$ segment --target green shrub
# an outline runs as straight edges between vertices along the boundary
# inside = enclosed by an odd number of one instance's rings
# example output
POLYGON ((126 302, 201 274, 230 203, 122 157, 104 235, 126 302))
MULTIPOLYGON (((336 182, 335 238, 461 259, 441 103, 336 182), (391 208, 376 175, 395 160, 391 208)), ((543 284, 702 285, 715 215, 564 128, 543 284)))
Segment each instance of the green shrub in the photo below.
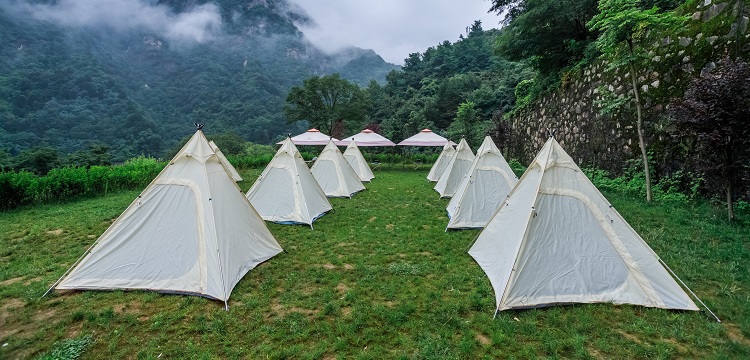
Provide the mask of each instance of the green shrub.
POLYGON ((16 172, 0 172, 0 210, 7 210, 26 205, 60 202, 82 197, 90 197, 102 195, 112 191, 143 188, 149 184, 167 164, 152 158, 139 157, 117 166, 93 166, 89 168, 81 167, 68 167, 52 169, 44 176, 38 176, 26 171, 16 172))
POLYGON ((19 172, 0 172, 0 210, 6 210, 31 203, 31 200, 28 194, 28 190, 36 180, 38 177, 30 172, 24 171, 19 172))
POLYGON ((79 358, 93 341, 93 337, 90 333, 76 338, 63 340, 55 344, 52 351, 38 358, 41 360, 74 360, 79 358))

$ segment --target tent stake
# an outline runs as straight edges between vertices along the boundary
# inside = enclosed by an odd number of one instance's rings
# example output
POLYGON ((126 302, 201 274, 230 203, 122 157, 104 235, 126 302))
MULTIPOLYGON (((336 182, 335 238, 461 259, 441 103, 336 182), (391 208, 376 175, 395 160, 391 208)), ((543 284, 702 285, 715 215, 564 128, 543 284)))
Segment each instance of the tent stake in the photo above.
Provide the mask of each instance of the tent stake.
POLYGON ((493 316, 493 320, 495 319, 499 311, 499 307, 496 307, 496 309, 493 316))
POLYGON ((710 313, 717 322, 721 323, 721 321, 695 293, 684 283, 666 263, 660 258, 659 257, 659 262, 664 266, 665 266, 668 271, 681 283, 684 288, 688 290, 693 297, 710 313))

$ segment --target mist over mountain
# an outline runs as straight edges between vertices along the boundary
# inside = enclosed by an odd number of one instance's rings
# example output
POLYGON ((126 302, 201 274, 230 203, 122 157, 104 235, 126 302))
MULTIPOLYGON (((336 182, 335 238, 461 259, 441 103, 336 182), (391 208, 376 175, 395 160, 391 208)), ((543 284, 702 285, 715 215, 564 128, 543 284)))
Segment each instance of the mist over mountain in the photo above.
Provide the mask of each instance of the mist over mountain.
POLYGON ((281 134, 301 132, 307 124, 287 124, 282 111, 287 91, 309 76, 336 73, 363 86, 373 79, 382 83, 387 73, 397 67, 384 61, 374 51, 351 47, 330 55, 309 43, 295 24, 310 24, 312 20, 299 7, 284 0, 11 0, 0 3, 0 92, 0 148, 13 154, 37 146, 51 146, 65 153, 83 149, 92 144, 107 144, 119 160, 140 154, 161 156, 194 130, 192 122, 206 123, 206 133, 235 132, 247 140, 259 143, 271 143, 281 134))

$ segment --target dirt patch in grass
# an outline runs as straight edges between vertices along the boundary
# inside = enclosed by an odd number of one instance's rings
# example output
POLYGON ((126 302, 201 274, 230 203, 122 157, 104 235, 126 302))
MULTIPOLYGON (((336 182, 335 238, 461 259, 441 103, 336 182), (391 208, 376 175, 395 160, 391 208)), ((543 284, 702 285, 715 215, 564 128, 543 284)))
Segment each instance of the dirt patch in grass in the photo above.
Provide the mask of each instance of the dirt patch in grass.
POLYGON ((387 307, 391 308, 395 307, 397 303, 394 301, 387 301, 384 303, 387 307))
POLYGON ((347 292, 350 288, 344 284, 343 283, 339 283, 338 285, 337 283, 336 289, 339 293, 343 294, 347 292))
POLYGON ((395 225, 393 224, 388 224, 385 226, 386 230, 392 231, 394 229, 395 225))
POLYGON ((3 333, 3 328, 7 330, 5 325, 7 321, 10 317, 13 312, 13 310, 18 309, 24 306, 25 302, 15 298, 11 298, 11 299, 5 302, 0 308, 0 338, 5 337, 1 334, 3 333))
POLYGON ((49 234, 57 236, 61 235, 64 231, 63 229, 57 229, 53 230, 47 231, 47 234, 49 234))
POLYGON ((325 263, 327 264, 322 265, 323 268, 331 270, 329 269, 335 269, 336 267, 336 266, 330 263, 325 263))
POLYGON ((663 340, 676 348, 678 353, 684 354, 690 351, 685 347, 685 346, 675 339, 668 338, 663 340))
POLYGON ((622 330, 617 331, 625 338, 638 344, 641 344, 642 342, 638 337, 632 334, 626 332, 622 330))
POLYGON ((589 354, 592 358, 599 359, 604 359, 607 358, 598 351, 600 350, 591 347, 587 347, 587 350, 589 354))
POLYGON ((377 220, 377 217, 372 217, 368 219, 368 222, 372 223, 373 222, 377 220))
POLYGON ((352 308, 350 307, 343 307, 342 309, 341 307, 341 312, 344 317, 350 317, 352 312, 352 308))
POLYGON ((42 277, 35 277, 25 281, 24 284, 26 286, 27 286, 35 282, 43 280, 42 279, 42 277))
POLYGON ((144 308, 140 301, 134 301, 136 300, 125 303, 119 303, 113 307, 114 312, 118 314, 123 314, 138 315, 143 313, 144 308))
POLYGON ((417 253, 418 255, 425 256, 432 256, 432 253, 431 253, 427 251, 425 251, 417 253))
POLYGON ((317 310, 307 309, 300 308, 292 306, 290 307, 286 307, 278 302, 278 300, 274 300, 274 302, 271 306, 271 311, 281 318, 291 313, 299 313, 311 317, 315 316, 318 312, 317 310))
POLYGON ((54 309, 48 309, 40 311, 39 311, 35 314, 33 318, 34 322, 43 322, 53 318, 57 313, 58 312, 54 309))
POLYGON ((15 283, 17 283, 23 280, 25 278, 21 277, 15 277, 17 278, 13 278, 6 280, 0 282, 0 286, 6 286, 11 285, 15 283))
POLYGON ((66 338, 71 339, 76 337, 80 335, 82 331, 83 327, 83 324, 84 323, 80 322, 76 324, 69 327, 66 332, 66 338))
POLYGON ((343 265, 344 269, 349 270, 355 269, 354 268, 354 266, 350 264, 345 264, 343 265))
POLYGON ((32 318, 32 322, 28 323, 8 325, 6 323, 11 317, 15 310, 26 305, 23 301, 15 299, 11 299, 0 308, 0 339, 7 339, 10 335, 29 333, 33 332, 39 325, 39 323, 47 321, 56 315, 55 310, 49 310, 37 312, 32 318))
POLYGON ((479 333, 478 332, 475 336, 475 339, 483 346, 487 346, 491 345, 491 340, 486 335, 479 333))
POLYGON ((350 246, 357 244, 355 242, 351 242, 347 243, 343 242, 342 243, 338 243, 337 246, 341 247, 345 247, 350 246))
POLYGON ((91 234, 86 236, 88 237, 86 238, 91 239, 95 239, 96 237, 96 235, 93 235, 91 234))
POLYGON ((301 293, 307 296, 309 296, 315 293, 315 292, 320 289, 317 287, 307 285, 303 287, 302 286, 301 293))
POLYGON ((749 339, 743 335, 741 330, 737 326, 733 324, 725 323, 727 331, 728 337, 733 341, 742 344, 746 346, 750 346, 750 339, 749 339))

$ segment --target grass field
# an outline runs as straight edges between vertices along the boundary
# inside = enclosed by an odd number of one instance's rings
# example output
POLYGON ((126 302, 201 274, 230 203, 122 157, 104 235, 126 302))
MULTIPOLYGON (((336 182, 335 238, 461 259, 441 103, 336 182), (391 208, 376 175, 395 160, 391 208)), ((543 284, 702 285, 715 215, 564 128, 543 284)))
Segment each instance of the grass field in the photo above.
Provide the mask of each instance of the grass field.
MULTIPOLYGON (((447 200, 440 200, 426 179, 427 169, 395 168, 379 171, 367 190, 349 199, 331 199, 335 210, 316 221, 312 231, 308 227, 268 224, 285 251, 247 274, 233 291, 227 312, 219 302, 196 297, 133 291, 56 293, 39 298, 130 203, 139 191, 122 192, 101 198, 21 209, 0 214, 0 358, 64 357, 149 359, 182 358, 287 358, 318 359, 351 358, 457 359, 480 358, 750 358, 750 226, 747 221, 730 224, 723 221, 723 209, 703 204, 650 204, 619 193, 605 195, 673 270, 725 321, 717 324, 704 314, 602 304, 502 312, 493 321, 494 299, 488 279, 466 251, 479 231, 445 232, 447 200)), ((246 191, 261 170, 247 170, 241 187, 246 191)))

